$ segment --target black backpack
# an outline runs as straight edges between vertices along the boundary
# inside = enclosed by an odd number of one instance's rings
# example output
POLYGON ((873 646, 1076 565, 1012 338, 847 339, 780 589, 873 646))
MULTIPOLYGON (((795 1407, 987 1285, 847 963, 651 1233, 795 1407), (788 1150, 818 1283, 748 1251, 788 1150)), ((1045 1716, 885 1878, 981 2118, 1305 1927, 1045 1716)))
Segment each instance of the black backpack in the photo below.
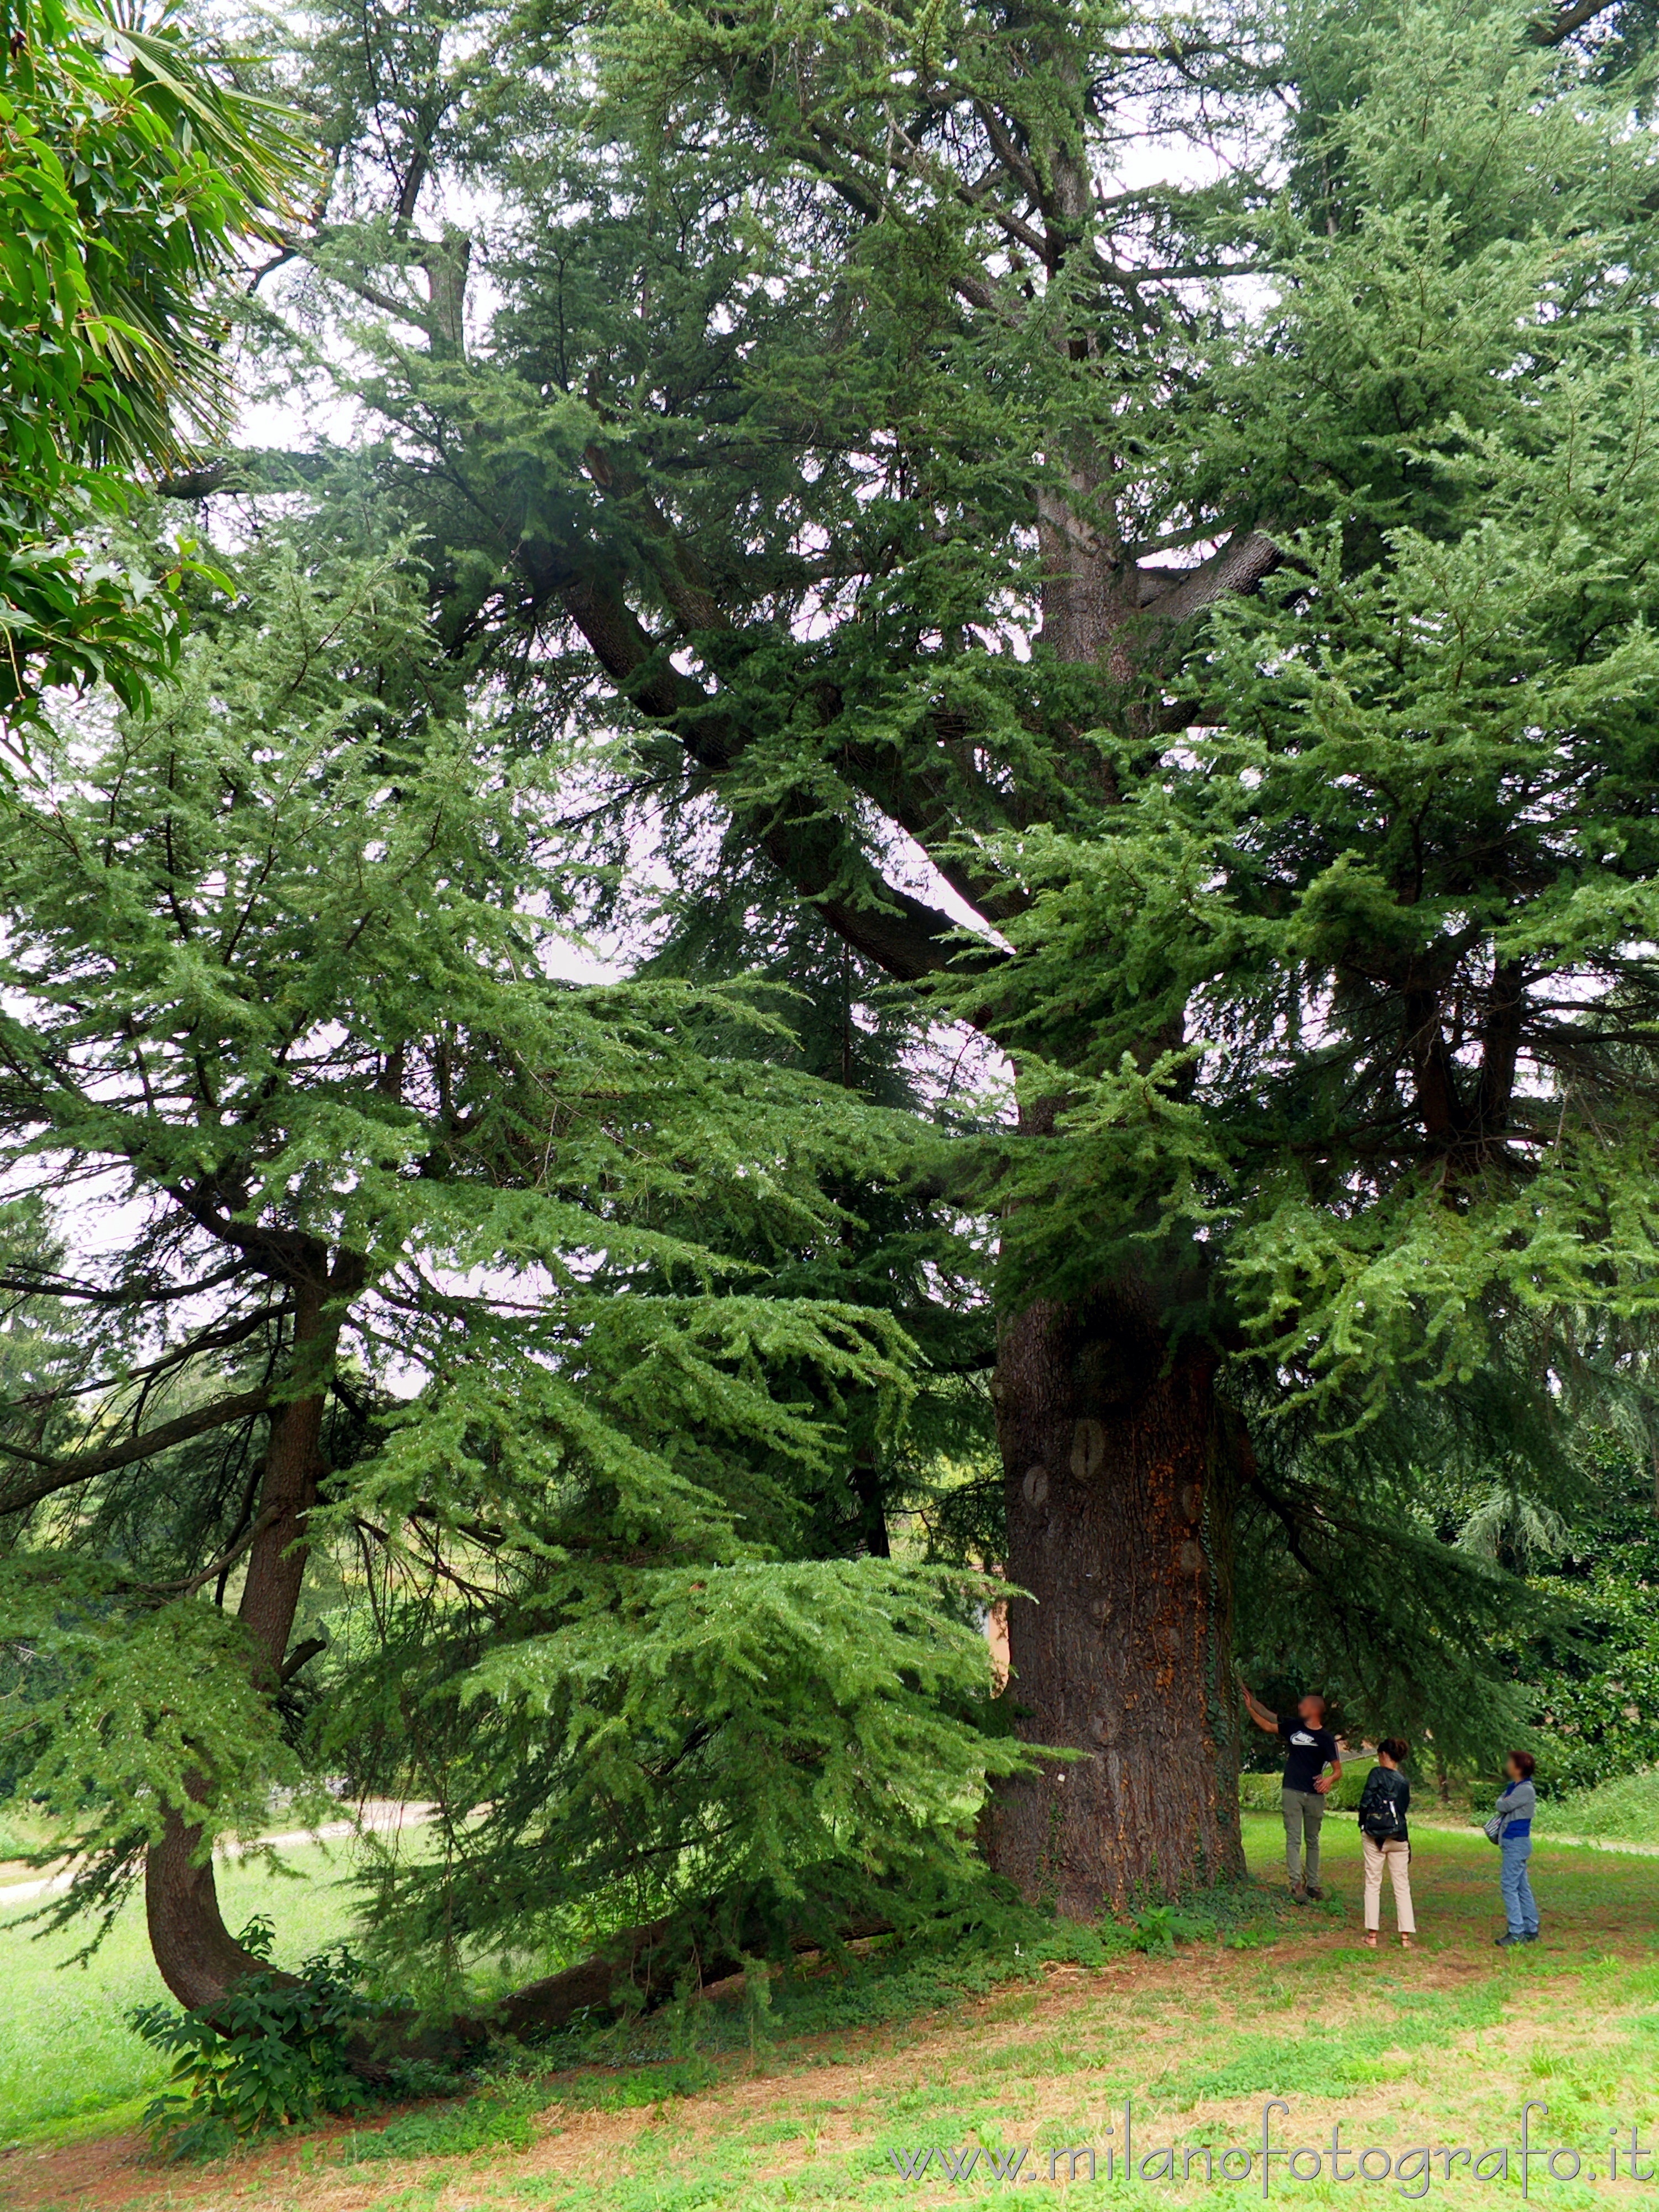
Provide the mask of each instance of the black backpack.
POLYGON ((1373 1770, 1373 1777, 1369 1778, 1359 1811, 1359 1824, 1364 1835, 1379 1844, 1401 1839, 1406 1824, 1395 1793, 1385 1784, 1373 1786, 1377 1770, 1373 1770))

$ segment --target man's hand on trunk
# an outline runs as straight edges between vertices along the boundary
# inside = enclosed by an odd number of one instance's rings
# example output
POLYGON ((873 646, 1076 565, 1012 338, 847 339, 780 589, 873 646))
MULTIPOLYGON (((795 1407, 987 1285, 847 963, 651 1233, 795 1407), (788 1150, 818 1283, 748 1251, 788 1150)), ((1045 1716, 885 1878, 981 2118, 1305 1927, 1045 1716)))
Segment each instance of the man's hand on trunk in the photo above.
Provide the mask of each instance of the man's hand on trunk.
POLYGON ((1255 1723, 1266 1732, 1275 1734, 1279 1732, 1278 1717, 1267 1713, 1241 1675, 1238 1679, 1246 1709, 1255 1723))

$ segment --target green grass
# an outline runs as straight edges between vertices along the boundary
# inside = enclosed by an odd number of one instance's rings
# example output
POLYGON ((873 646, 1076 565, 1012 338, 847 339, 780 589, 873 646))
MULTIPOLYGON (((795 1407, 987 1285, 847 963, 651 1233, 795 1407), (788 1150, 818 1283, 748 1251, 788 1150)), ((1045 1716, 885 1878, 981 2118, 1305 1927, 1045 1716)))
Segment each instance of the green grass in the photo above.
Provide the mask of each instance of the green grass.
MULTIPOLYGON (((1596 2148, 1616 2118, 1659 2138, 1659 1862, 1542 1841, 1534 1864, 1547 1941, 1522 1953, 1496 1952, 1498 1855, 1474 1832, 1423 1831, 1413 1864, 1422 1942, 1412 1955, 1358 1948, 1359 1839, 1351 1814, 1325 1826, 1327 1903, 1297 1911, 1284 1899, 1278 1817, 1249 1813, 1244 1826, 1255 1886, 1177 1916, 1182 1940, 1166 1953, 1167 1923, 1087 1930, 1052 1923, 1019 1951, 984 1934, 780 1982, 758 2021, 741 1998, 524 2053, 516 2073, 477 2094, 362 2123, 228 2166, 114 2176, 121 2204, 208 2208, 256 2201, 263 2212, 639 2212, 927 2211, 1000 2191, 901 2181, 886 2156, 890 2146, 1109 2143, 1129 2098, 1142 2145, 1223 2146, 1251 2137, 1267 2098, 1289 2101, 1285 2140, 1388 2144, 1512 2142, 1523 2100, 1547 2102, 1553 2141, 1596 2148)), ((88 2098, 143 2095, 147 2053, 109 2023, 117 2005, 149 1990, 135 1923, 92 1972, 102 2007, 44 2013, 45 1961, 14 1980, 15 1951, 0 1951, 0 2036, 40 2045, 36 2116, 79 2109, 82 2129, 94 2124, 88 2098)), ((291 1957, 342 1933, 348 1902, 317 1854, 299 1854, 320 1876, 301 1891, 250 1871, 227 1876, 230 1914, 270 1910, 291 1957)), ((0 2167, 0 2202, 25 2211, 82 2202, 82 2181, 20 2160, 0 2167)), ((1563 2211, 1654 2202, 1652 2192, 1552 2185, 1534 2197, 1563 2211)), ((1255 2178, 1237 2186, 1160 2185, 1166 2201, 1231 2212, 1261 2198, 1255 2178)), ((1498 2201, 1489 2186, 1436 2176, 1431 2200, 1455 2212, 1498 2201)), ((1293 2193, 1308 2204, 1392 2202, 1395 2187, 1344 2191, 1324 2184, 1293 2193)), ((1127 2204, 1146 2191, 1101 2179, 1087 2201, 1127 2204)))
MULTIPOLYGON (((1416 1854, 1422 1948, 1410 1955, 1358 1948, 1358 1838, 1352 1818, 1325 1829, 1328 1903, 1295 1917, 1283 1941, 1255 1954, 1200 1942, 1164 1967, 1109 1957, 1105 1970, 896 2026, 874 2044, 775 2050, 763 2097, 741 2070, 689 2106, 662 2112, 605 2156, 545 2135, 536 2169, 502 2166, 405 2201, 492 2212, 528 2203, 556 2212, 766 2212, 796 2204, 884 2212, 1004 2198, 993 2184, 901 2181, 886 2157, 890 2146, 1109 2143, 1130 2099, 1141 2145, 1224 2146, 1254 2139, 1267 2098, 1289 2101, 1282 2141, 1312 2143, 1340 2124, 1349 2145, 1513 2144, 1522 2101, 1547 2101, 1554 2142, 1597 2148, 1612 2118, 1639 2123, 1650 2144, 1659 2132, 1659 1873, 1645 1861, 1540 1845, 1536 1871, 1547 1943, 1522 1954, 1497 1953, 1497 1856, 1478 1834, 1425 1833, 1416 1854)), ((1261 2181, 1146 2186, 1101 2178, 1084 2201, 1108 2205, 1158 2200, 1236 2212, 1261 2200, 1261 2181)), ((1534 2180, 1533 2197, 1569 2212, 1595 2203, 1651 2203, 1652 2194, 1534 2180)), ((1272 1881, 1281 1843, 1276 1817, 1251 1814, 1244 1820, 1252 1867, 1272 1881)), ((1348 2191, 1327 2183, 1274 2192, 1309 2204, 1395 2202, 1399 2185, 1348 2191)), ((1435 2173, 1432 2202, 1457 2209, 1499 2202, 1491 2186, 1435 2173)))
POLYGON ((1540 1808, 1540 1831, 1547 1834, 1549 1829, 1596 1839, 1659 1844, 1659 1770, 1650 1770, 1615 1778, 1593 1790, 1577 1792, 1540 1808))
MULTIPOLYGON (((1023 1983, 1034 1991, 1054 1961, 1099 1968, 1109 1957, 1173 1950, 1175 1939, 1199 1934, 1242 1945, 1273 1941, 1283 1908, 1248 1893, 1207 1906, 1197 1918, 1155 1909, 1137 1925, 1097 1930, 1030 1916, 884 1955, 880 1948, 833 1972, 808 1972, 769 1985, 761 2011, 739 2001, 567 2033, 544 2045, 534 2060, 544 2082, 526 2106, 523 2084, 495 2088, 461 2104, 434 2105, 394 2121, 383 2144, 364 2129, 343 2154, 358 2161, 461 2153, 519 2138, 526 2113, 556 2101, 573 2110, 625 2111, 693 2094, 712 2078, 712 2062, 787 2045, 808 2036, 902 2024, 1023 1983), (548 2087, 546 2075, 572 2075, 548 2087)), ((0 2145, 62 2141, 131 2126, 165 2080, 167 2065, 125 2024, 131 2008, 167 1997, 150 1957, 139 1899, 132 1899, 90 1962, 66 1965, 85 1937, 74 1932, 42 1938, 18 1922, 33 1904, 21 1905, 0 1928, 0 2145)), ((273 1922, 275 1960, 289 1966, 351 1933, 353 1902, 344 1856, 316 1846, 283 1853, 297 1879, 274 1877, 258 1865, 221 1867, 218 1883, 225 1919, 234 1929, 257 1912, 273 1922)), ((547 1970, 551 1961, 480 1961, 481 1991, 547 1970)))
MULTIPOLYGON (((149 1954, 141 1905, 135 1899, 125 1911, 104 1945, 85 1967, 64 1966, 85 1940, 75 1932, 44 1937, 16 1923, 37 1901, 25 1902, 0 1917, 0 2145, 64 2130, 64 2123, 125 2124, 162 2081, 167 2064, 125 2026, 124 2015, 131 2007, 167 1998, 149 1954)), ((258 1863, 221 1869, 219 1886, 226 1920, 234 1929, 258 1911, 275 1923, 278 1960, 295 1960, 337 1941, 349 1930, 352 1901, 341 1882, 344 1861, 314 1846, 284 1853, 284 1862, 306 1879, 276 1878, 258 1863)))

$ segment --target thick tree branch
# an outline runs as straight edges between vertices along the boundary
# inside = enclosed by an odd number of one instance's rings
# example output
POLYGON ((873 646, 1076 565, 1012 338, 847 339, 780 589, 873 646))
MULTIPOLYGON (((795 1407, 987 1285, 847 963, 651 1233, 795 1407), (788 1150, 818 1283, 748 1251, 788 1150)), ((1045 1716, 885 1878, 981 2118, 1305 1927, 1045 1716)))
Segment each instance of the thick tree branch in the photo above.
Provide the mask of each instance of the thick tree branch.
POLYGON ((1259 531, 1237 533, 1207 560, 1192 570, 1166 572, 1141 570, 1142 617, 1159 629, 1171 629, 1199 615, 1218 600, 1250 591, 1280 562, 1282 556, 1274 541, 1259 531))
POLYGON ((701 568, 682 543, 674 526, 637 471, 618 464, 617 456, 596 443, 587 448, 583 458, 590 477, 605 495, 617 503, 624 515, 641 530, 653 574, 675 618, 687 633, 730 629, 729 618, 709 587, 701 568))
MULTIPOLYGON (((948 962, 957 926, 950 916, 885 880, 850 848, 844 829, 803 796, 798 802, 772 809, 756 826, 759 842, 781 873, 854 947, 899 981, 915 981, 940 970, 948 962)), ((744 736, 724 703, 675 666, 625 599, 617 580, 590 565, 577 572, 548 561, 540 576, 549 595, 556 597, 620 691, 647 714, 669 725, 697 765, 715 775, 732 770, 744 750, 744 736)))
POLYGON ((1558 7, 1551 15, 1539 18, 1531 27, 1530 36, 1534 43, 1547 46, 1557 46, 1616 5, 1620 0, 1576 0, 1576 3, 1558 7))
POLYGON ((1525 1011, 1526 969, 1520 961, 1500 961, 1495 966, 1482 1036, 1482 1050, 1477 1100, 1478 1132, 1483 1141, 1498 1140, 1508 1126, 1517 1068, 1525 1011))
MULTIPOLYGON (((635 2003, 642 1996, 647 2009, 671 1999, 684 1965, 684 1923, 671 1917, 617 1934, 595 1955, 543 1980, 523 1986, 501 2002, 494 2013, 482 2019, 457 2021, 453 2032, 464 2045, 496 2037, 550 2032, 567 2025, 578 2013, 592 2008, 609 2011, 625 1990, 635 2003)), ((769 1931, 757 1915, 750 1915, 732 1942, 714 1944, 699 1957, 700 1978, 705 1986, 746 1970, 752 1957, 769 1948, 769 1931)), ((836 1932, 841 1942, 854 1941, 890 1932, 895 1923, 884 1914, 848 1915, 836 1932)), ((806 1951, 818 1948, 819 1937, 802 1935, 793 1948, 806 1951)))
POLYGON ((263 1413, 270 1402, 270 1390, 261 1389, 216 1400, 156 1428, 100 1451, 64 1458, 36 1453, 0 1439, 0 1454, 44 1471, 39 1477, 0 1493, 0 1516, 21 1510, 69 1487, 153 1455, 202 1434, 263 1413))
POLYGON ((197 1225, 217 1240, 242 1252, 251 1264, 278 1279, 295 1285, 322 1280, 326 1273, 326 1253, 317 1240, 300 1231, 266 1228, 237 1220, 218 1204, 218 1193, 208 1186, 169 1185, 167 1191, 197 1225))
POLYGON ((287 1656, 281 1668, 280 1681, 285 1686, 313 1658, 328 1648, 327 1637, 316 1636, 302 1639, 287 1656))

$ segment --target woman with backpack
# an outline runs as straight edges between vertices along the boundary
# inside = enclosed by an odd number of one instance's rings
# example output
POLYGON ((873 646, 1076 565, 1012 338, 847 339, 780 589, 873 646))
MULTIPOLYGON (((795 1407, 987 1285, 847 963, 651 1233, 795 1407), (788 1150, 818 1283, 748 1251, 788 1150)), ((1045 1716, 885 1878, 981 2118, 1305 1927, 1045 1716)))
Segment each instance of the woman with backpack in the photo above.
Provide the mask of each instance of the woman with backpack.
POLYGON ((1410 1747, 1398 1737, 1382 1740, 1377 1747, 1376 1764, 1366 1778, 1358 1810, 1364 1857, 1364 1940, 1368 1948, 1377 1948, 1382 1877, 1386 1868, 1391 1880, 1401 1948, 1413 1948, 1415 1924, 1409 1878, 1410 1846, 1407 1829, 1410 1784, 1399 1769, 1410 1747))

